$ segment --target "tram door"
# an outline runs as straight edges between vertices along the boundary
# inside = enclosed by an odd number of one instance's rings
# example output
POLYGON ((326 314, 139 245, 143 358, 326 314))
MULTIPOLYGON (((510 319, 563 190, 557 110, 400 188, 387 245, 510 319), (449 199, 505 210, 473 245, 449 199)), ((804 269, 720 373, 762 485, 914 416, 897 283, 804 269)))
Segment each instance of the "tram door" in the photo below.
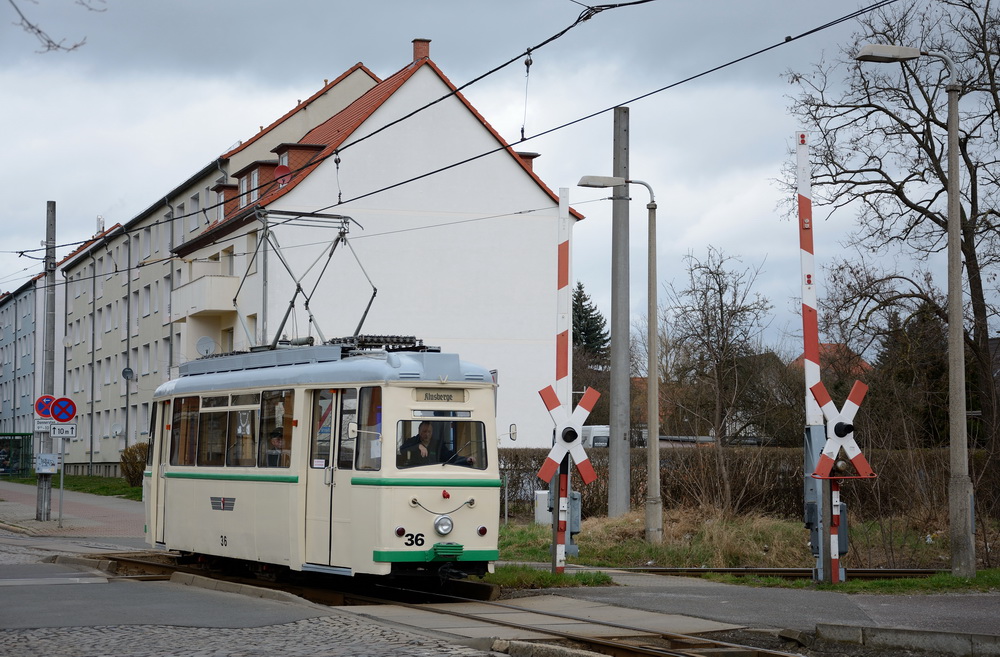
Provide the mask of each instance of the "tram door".
POLYGON ((348 424, 354 421, 357 411, 357 391, 353 389, 326 389, 313 391, 310 456, 306 485, 305 562, 315 564, 350 567, 350 480, 353 473, 353 441, 348 440, 348 424))
POLYGON ((155 491, 153 498, 155 519, 154 523, 155 531, 154 540, 158 543, 163 543, 165 534, 164 520, 166 485, 165 468, 170 456, 170 426, 171 412, 170 401, 163 401, 158 414, 153 413, 159 417, 158 426, 154 428, 155 432, 153 445, 157 452, 155 460, 156 467, 153 473, 153 484, 155 491))

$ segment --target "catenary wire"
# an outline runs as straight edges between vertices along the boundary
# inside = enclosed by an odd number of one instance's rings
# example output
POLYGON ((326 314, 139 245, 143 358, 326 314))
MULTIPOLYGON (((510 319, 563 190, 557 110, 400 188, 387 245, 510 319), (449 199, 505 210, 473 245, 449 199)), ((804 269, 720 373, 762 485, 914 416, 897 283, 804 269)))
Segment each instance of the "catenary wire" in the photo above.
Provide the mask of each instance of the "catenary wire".
MULTIPOLYGON (((523 138, 522 142, 533 140, 586 121, 611 111, 617 107, 640 101, 719 71, 793 42, 892 4, 899 0, 882 0, 864 7, 795 36, 788 36, 779 42, 646 93, 523 138)), ((507 144, 384 187, 325 206, 313 212, 320 212, 391 190, 422 179, 472 162, 510 148, 507 144)), ((453 94, 448 94, 377 130, 343 146, 333 153, 313 161, 301 169, 313 167, 347 148, 440 102, 453 94)), ((154 226, 169 223, 201 213, 205 209, 213 209, 222 204, 216 203, 196 212, 165 218, 137 228, 133 232, 154 226)), ((456 89, 457 92, 520 59, 526 53, 521 53, 512 59, 456 89)), ((533 48, 538 48, 560 37, 581 22, 579 18, 575 23, 533 48)), ((45 250, 43 248, 20 250, 0 251, 25 257, 30 253, 45 250)), ((602 6, 606 9, 645 3, 653 0, 636 0, 636 2, 602 6)), ((57 248, 83 245, 95 238, 60 244, 57 248)), ((129 234, 129 229, 123 229, 124 234, 129 234)))

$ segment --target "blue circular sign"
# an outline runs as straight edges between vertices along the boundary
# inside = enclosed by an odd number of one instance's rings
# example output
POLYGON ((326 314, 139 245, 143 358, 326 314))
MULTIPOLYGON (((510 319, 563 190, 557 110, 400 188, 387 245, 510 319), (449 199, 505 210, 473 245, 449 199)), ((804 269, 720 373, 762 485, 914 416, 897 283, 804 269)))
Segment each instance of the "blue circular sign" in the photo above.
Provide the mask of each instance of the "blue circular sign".
POLYGON ((35 403, 35 411, 39 416, 47 418, 51 416, 50 412, 52 403, 57 399, 51 395, 43 395, 38 398, 35 403))
POLYGON ((77 409, 75 402, 68 398, 60 398, 53 401, 50 408, 51 417, 59 422, 69 422, 75 417, 77 409))

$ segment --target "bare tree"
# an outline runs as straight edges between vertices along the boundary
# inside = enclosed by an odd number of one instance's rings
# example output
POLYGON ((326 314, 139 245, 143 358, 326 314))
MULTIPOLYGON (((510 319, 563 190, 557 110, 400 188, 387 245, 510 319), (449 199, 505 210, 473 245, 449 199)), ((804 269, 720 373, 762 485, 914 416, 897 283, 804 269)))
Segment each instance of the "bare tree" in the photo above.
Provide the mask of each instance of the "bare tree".
MULTIPOLYGON (((948 53, 956 63, 962 83, 960 107, 960 158, 962 162, 961 243, 968 297, 966 344, 972 355, 971 377, 981 407, 986 442, 998 441, 998 403, 987 329, 997 310, 987 302, 996 289, 996 267, 1000 262, 1000 236, 996 230, 1000 195, 1000 82, 996 79, 1000 62, 1000 13, 990 0, 937 0, 930 2, 902 2, 862 17, 859 30, 834 63, 820 62, 808 73, 788 73, 788 80, 800 89, 791 109, 818 136, 813 175, 814 201, 836 210, 849 209, 858 213, 858 225, 850 243, 873 259, 898 251, 920 263, 947 247, 947 133, 946 70, 935 59, 921 58, 899 65, 860 64, 852 58, 863 43, 901 44, 925 51, 948 53)), ((929 308, 946 320, 946 310, 929 274, 921 271, 912 276, 864 263, 843 263, 833 269, 841 274, 847 304, 840 310, 872 338, 885 331, 890 310, 903 312, 929 308)))
POLYGON ((760 268, 731 269, 739 260, 710 247, 704 261, 690 254, 686 257, 688 278, 681 290, 672 284, 667 286, 668 314, 667 320, 673 346, 687 357, 682 361, 678 358, 676 376, 689 389, 683 394, 689 404, 682 411, 705 422, 715 437, 715 458, 720 496, 719 502, 724 515, 732 512, 734 498, 723 450, 733 436, 739 435, 753 422, 747 400, 754 386, 761 356, 760 340, 772 308, 769 300, 752 291, 760 268))
MULTIPOLYGON (((18 20, 15 24, 28 33, 36 37, 42 46, 40 53, 55 51, 71 52, 86 44, 86 37, 79 41, 65 46, 65 39, 56 40, 40 27, 38 23, 28 18, 15 0, 7 0, 17 15, 18 20)), ((104 0, 74 0, 76 4, 90 11, 102 12, 106 9, 96 7, 94 1, 104 4, 104 0)))

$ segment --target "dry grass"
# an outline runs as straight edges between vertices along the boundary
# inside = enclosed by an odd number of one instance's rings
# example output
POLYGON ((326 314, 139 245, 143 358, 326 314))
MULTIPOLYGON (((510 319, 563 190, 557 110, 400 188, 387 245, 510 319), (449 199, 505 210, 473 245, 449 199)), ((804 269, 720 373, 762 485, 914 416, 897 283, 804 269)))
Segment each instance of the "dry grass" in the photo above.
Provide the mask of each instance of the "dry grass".
POLYGON ((592 518, 583 522, 582 531, 578 538, 582 561, 599 561, 603 565, 635 566, 652 565, 668 567, 739 567, 743 566, 780 567, 800 565, 809 559, 808 536, 801 528, 801 523, 759 516, 743 516, 727 519, 712 511, 706 512, 694 509, 669 510, 665 515, 663 545, 652 546, 645 542, 645 521, 643 512, 637 511, 618 518, 592 518))
MULTIPOLYGON (((672 509, 665 513, 663 544, 655 547, 646 542, 644 512, 639 510, 617 518, 595 517, 585 520, 577 540, 581 556, 568 559, 571 563, 607 567, 638 567, 650 565, 666 567, 751 567, 798 568, 811 566, 815 561, 809 549, 809 534, 800 521, 755 515, 741 515, 727 518, 712 510, 672 509)), ((945 518, 909 518, 895 517, 867 523, 853 522, 849 523, 851 546, 842 563, 847 567, 901 567, 947 568, 950 557, 945 518)), ((501 537, 501 558, 506 561, 543 561, 550 559, 551 528, 530 524, 514 524, 504 527, 501 537)), ((994 567, 984 558, 987 554, 980 531, 977 553, 984 567, 994 567)))

